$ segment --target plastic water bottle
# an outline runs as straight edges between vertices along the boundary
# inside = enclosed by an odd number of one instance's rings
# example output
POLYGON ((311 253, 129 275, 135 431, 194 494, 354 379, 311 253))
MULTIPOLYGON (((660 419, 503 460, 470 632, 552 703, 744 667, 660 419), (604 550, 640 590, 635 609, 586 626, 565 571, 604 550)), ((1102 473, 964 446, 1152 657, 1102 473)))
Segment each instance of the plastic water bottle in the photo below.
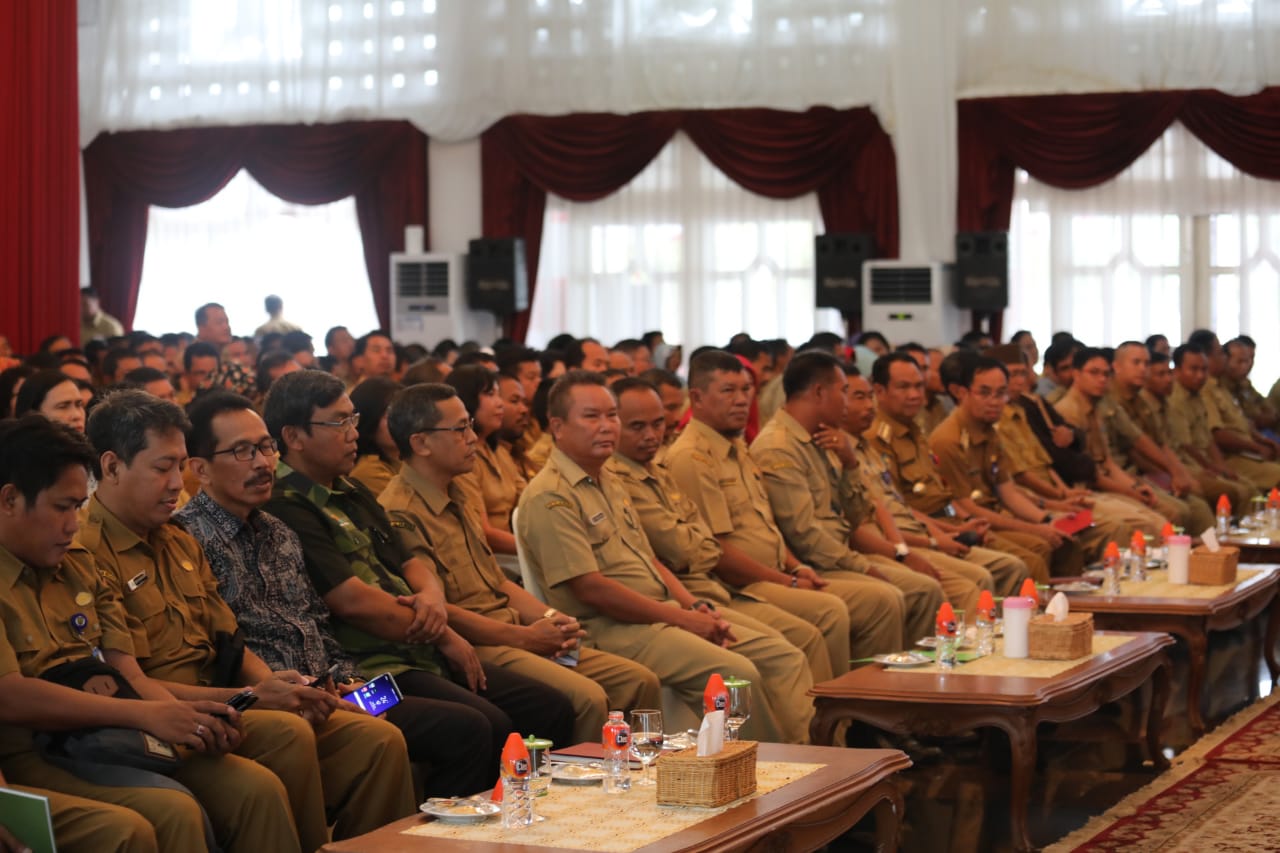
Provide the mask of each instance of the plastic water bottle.
POLYGON ((1220 539, 1227 536, 1230 530, 1231 512, 1231 505, 1227 495, 1224 494, 1219 497, 1216 508, 1216 533, 1220 539))
POLYGON ((1130 566, 1129 575, 1130 579, 1136 582, 1145 582, 1147 578, 1147 550, 1145 537, 1141 530, 1135 530, 1132 537, 1130 548, 1130 566))
POLYGON ((952 669, 956 666, 957 658, 957 623, 956 616, 950 602, 944 601, 939 609, 936 619, 936 661, 939 669, 948 670, 952 669))
POLYGON ((1280 489, 1273 487, 1270 491, 1267 498, 1267 503, 1266 518, 1268 539, 1280 526, 1280 489))
POLYGON ((982 655, 989 655, 994 653, 994 621, 995 603, 990 591, 982 590, 977 604, 975 637, 978 653, 982 655))
POLYGON ((509 735, 502 752, 501 773, 503 790, 502 795, 502 824, 505 829, 520 828, 531 825, 534 821, 533 801, 530 790, 530 778, 532 770, 528 751, 519 734, 514 732, 509 735))
POLYGON ((625 719, 622 711, 611 711, 602 731, 602 744, 604 755, 605 778, 603 782, 603 789, 606 794, 623 794, 628 792, 630 788, 629 768, 630 728, 625 719))
POLYGON ((1113 541, 1107 543, 1104 555, 1103 563, 1104 583, 1104 594, 1113 596, 1121 593, 1119 570, 1120 557, 1118 545, 1113 541))

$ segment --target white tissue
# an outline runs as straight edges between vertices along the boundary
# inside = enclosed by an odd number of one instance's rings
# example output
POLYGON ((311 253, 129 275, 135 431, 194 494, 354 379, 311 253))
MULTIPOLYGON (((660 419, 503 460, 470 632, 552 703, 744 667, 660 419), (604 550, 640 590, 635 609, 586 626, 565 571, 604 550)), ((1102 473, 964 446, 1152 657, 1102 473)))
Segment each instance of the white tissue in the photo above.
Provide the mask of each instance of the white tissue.
POLYGON ((1069 612, 1069 602, 1067 597, 1063 592, 1058 592, 1052 598, 1046 607, 1045 613, 1052 616, 1055 622, 1060 622, 1064 621, 1069 612))
POLYGON ((723 748, 725 725, 725 711, 718 710, 706 714, 702 720, 697 739, 697 757, 703 757, 718 754, 723 748))
POLYGON ((1201 534, 1202 544, 1211 552, 1218 552, 1221 547, 1216 537, 1216 532, 1211 528, 1201 534))

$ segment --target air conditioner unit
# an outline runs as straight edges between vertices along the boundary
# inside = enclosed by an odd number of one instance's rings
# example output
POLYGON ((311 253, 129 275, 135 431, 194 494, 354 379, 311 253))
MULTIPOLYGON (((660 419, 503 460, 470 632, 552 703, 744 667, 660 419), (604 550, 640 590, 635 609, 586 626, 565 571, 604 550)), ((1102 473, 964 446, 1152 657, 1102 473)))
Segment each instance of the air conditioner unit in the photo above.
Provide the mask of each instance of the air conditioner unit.
POLYGON ((401 344, 416 343, 431 348, 447 337, 457 342, 474 340, 486 345, 492 342, 498 334, 495 318, 489 312, 473 311, 468 308, 465 290, 465 261, 462 255, 438 253, 424 254, 394 253, 390 256, 391 333, 394 340, 401 344))
POLYGON ((863 305, 862 328, 878 331, 895 344, 915 342, 927 347, 952 345, 964 331, 964 315, 950 300, 951 264, 923 263, 892 260, 869 260, 863 266, 863 305))

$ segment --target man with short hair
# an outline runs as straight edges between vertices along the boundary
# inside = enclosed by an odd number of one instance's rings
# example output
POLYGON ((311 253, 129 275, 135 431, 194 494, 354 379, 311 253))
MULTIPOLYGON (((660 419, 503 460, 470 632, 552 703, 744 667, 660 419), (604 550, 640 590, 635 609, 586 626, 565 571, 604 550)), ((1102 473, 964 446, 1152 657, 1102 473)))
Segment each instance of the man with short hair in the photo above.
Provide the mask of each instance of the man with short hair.
POLYGON ((359 338, 355 343, 350 361, 352 368, 352 375, 357 377, 357 381, 372 377, 391 378, 396 368, 396 356, 394 344, 389 334, 382 330, 374 330, 359 338))
POLYGON ((109 349, 103 359, 102 366, 103 385, 108 386, 122 383, 127 373, 142 367, 142 362, 138 355, 131 350, 115 349, 109 349))
POLYGON ((136 387, 162 400, 175 401, 175 389, 165 374, 159 370, 148 367, 140 367, 126 373, 123 378, 123 384, 129 387, 136 387))
MULTIPOLYGON (((797 354, 784 374, 785 403, 750 446, 751 456, 763 472, 763 482, 779 530, 796 558, 814 566, 824 578, 865 583, 867 577, 896 586, 905 599, 904 628, 907 642, 931 634, 939 606, 945 597, 937 568, 900 542, 891 545, 874 525, 875 507, 868 498, 856 469, 857 461, 852 442, 843 431, 847 405, 847 377, 838 359, 823 352, 797 354)), ((976 567, 970 578, 954 575, 948 579, 949 591, 960 605, 976 604, 978 589, 973 579, 984 572, 976 567)), ((990 589, 989 576, 983 585, 990 589)))
POLYGON ((314 850, 328 842, 328 813, 332 811, 339 838, 359 835, 412 811, 412 789, 403 737, 385 722, 340 709, 338 699, 312 686, 296 671, 273 672, 251 649, 240 650, 235 638, 239 628, 233 613, 217 593, 217 582, 198 541, 170 521, 177 504, 187 457, 185 432, 191 426, 181 408, 140 391, 126 389, 107 396, 91 413, 87 433, 98 455, 99 486, 82 513, 81 541, 94 556, 101 576, 122 601, 141 670, 179 698, 226 701, 248 686, 259 696, 258 705, 244 716, 245 736, 236 753, 268 766, 284 782, 303 850, 314 850))
POLYGON ((1044 363, 1041 377, 1035 388, 1036 393, 1042 396, 1050 403, 1054 403, 1064 395, 1072 383, 1074 367, 1073 358, 1080 345, 1075 340, 1068 337, 1052 342, 1044 354, 1044 363))
POLYGON ((565 368, 570 369, 578 368, 592 372, 602 373, 609 368, 609 361, 608 352, 598 340, 594 338, 589 337, 575 340, 565 348, 565 368))
POLYGON ((186 405, 200 393, 211 388, 219 369, 219 353, 217 348, 210 343, 197 341, 187 346, 183 354, 183 372, 180 389, 175 401, 181 405, 186 405))
POLYGON ((819 623, 809 609, 815 601, 825 604, 825 600, 791 596, 791 590, 822 590, 842 599, 849 615, 851 656, 858 659, 902 648, 905 599, 900 589, 871 576, 854 571, 828 576, 837 566, 812 567, 801 561, 791 549, 775 517, 760 465, 750 453, 743 436, 753 387, 751 375, 737 358, 720 350, 710 350, 693 358, 690 370, 690 422, 670 450, 665 464, 683 493, 697 506, 702 519, 724 549, 716 573, 727 583, 815 624, 819 623))
MULTIPOLYGON (((1212 331, 1203 329, 1192 333, 1187 342, 1200 346, 1206 353, 1208 374, 1202 395, 1217 411, 1217 423, 1212 429, 1214 440, 1220 449, 1227 466, 1256 489, 1264 492, 1280 484, 1280 462, 1275 461, 1280 452, 1280 445, 1257 432, 1228 392, 1219 387, 1219 379, 1226 371, 1227 357, 1216 336, 1212 331)), ((1247 508, 1235 507, 1237 514, 1247 512, 1247 508)))
POLYGON ((264 766, 228 753, 241 743, 242 717, 219 701, 181 700, 143 673, 134 654, 135 645, 121 604, 88 552, 75 539, 79 524, 76 510, 88 499, 88 476, 95 454, 82 435, 38 415, 0 423, 0 584, 5 590, 0 606, 0 769, 9 782, 53 790, 50 804, 56 831, 69 821, 80 827, 69 842, 84 850, 106 850, 121 834, 134 836, 141 850, 203 850, 206 846, 203 806, 217 840, 231 851, 299 850, 282 782, 264 766), (96 783, 51 762, 36 745, 35 732, 54 734, 103 727, 136 728, 161 741, 188 749, 172 778, 189 790, 96 783), (43 677, 56 667, 86 664, 95 657, 120 675, 121 683, 105 672, 92 676, 103 684, 91 691, 43 677), (139 815, 154 827, 154 835, 135 825, 139 815), (141 698, 119 696, 124 683, 141 698), (78 798, 112 804, 96 809, 78 798), (91 830, 103 835, 83 838, 91 830))
MULTIPOLYGON (((307 578, 302 547, 297 535, 277 518, 260 509, 270 498, 278 449, 247 397, 215 390, 192 405, 187 447, 201 491, 174 516, 200 543, 217 578, 220 594, 235 613, 247 645, 275 670, 294 670, 320 676, 334 670, 331 684, 321 685, 334 695, 347 696, 365 683, 355 661, 339 646, 330 628, 329 614, 307 578)), ((407 695, 383 717, 403 733, 410 760, 425 766, 423 782, 427 797, 477 793, 490 781, 491 772, 473 759, 490 747, 471 711, 463 706, 407 695)), ((403 803, 396 789, 382 790, 374 811, 382 816, 403 803)), ((385 787, 394 784, 398 757, 393 756, 369 783, 385 787)), ((356 726, 349 731, 359 737, 366 726, 356 726)))
POLYGON ((637 339, 628 338, 618 342, 613 349, 614 352, 620 352, 628 356, 632 362, 633 376, 638 376, 654 368, 652 353, 649 347, 643 342, 637 339))
POLYGON ((1223 345, 1227 362, 1218 384, 1237 404, 1251 425, 1273 440, 1277 438, 1274 430, 1280 422, 1280 411, 1254 387, 1249 377, 1254 365, 1256 353, 1256 342, 1250 337, 1241 335, 1223 345))
POLYGON ((683 380, 673 372, 660 368, 653 368, 638 377, 653 386, 660 397, 664 414, 664 425, 663 446, 660 450, 658 459, 659 463, 665 458, 666 450, 679 436, 680 424, 687 407, 687 397, 683 380))
POLYGON ((649 542, 659 560, 671 570, 694 596, 709 599, 730 624, 742 625, 767 634, 779 634, 805 653, 815 683, 846 672, 850 655, 848 613, 842 601, 835 596, 811 590, 789 590, 785 595, 798 601, 807 618, 801 618, 746 591, 737 589, 720 580, 717 574, 724 550, 701 518, 696 505, 679 489, 666 466, 657 461, 665 430, 665 411, 654 387, 639 379, 628 379, 614 386, 621 421, 618 448, 605 467, 617 476, 626 489, 649 542))
POLYGON ((599 375, 575 369, 559 379, 548 397, 549 429, 556 444, 547 463, 522 494, 517 521, 517 537, 532 574, 542 583, 552 606, 579 619, 597 647, 631 659, 653 671, 665 685, 674 689, 691 709, 701 712, 704 687, 711 673, 736 676, 752 682, 754 707, 748 726, 760 740, 806 743, 813 704, 794 701, 813 686, 804 655, 789 643, 742 627, 731 627, 707 600, 695 599, 653 553, 623 487, 604 466, 616 448, 619 432, 616 400, 599 375))
POLYGON ((385 510, 409 524, 396 530, 403 544, 425 562, 435 562, 445 591, 450 624, 473 645, 482 662, 521 674, 551 687, 568 697, 575 710, 574 742, 595 741, 610 709, 659 707, 661 699, 658 677, 641 665, 592 648, 579 648, 585 635, 576 619, 549 607, 503 575, 457 481, 475 465, 477 438, 465 405, 450 385, 426 384, 411 387, 395 397, 387 415, 388 427, 405 463, 378 499, 385 510), (576 664, 563 659, 578 653, 576 664))
POLYGON ((80 343, 81 347, 93 340, 106 340, 124 335, 123 326, 120 321, 102 310, 98 293, 93 287, 80 289, 80 304, 81 322, 80 343))
POLYGON ((275 333, 283 335, 293 332, 301 331, 301 327, 288 321, 283 318, 283 300, 278 295, 267 295, 264 300, 264 309, 269 316, 268 321, 259 326, 253 333, 253 337, 259 341, 268 334, 275 333))
POLYGON ((219 351, 232 341, 232 333, 227 314, 224 307, 217 303, 208 303, 196 309, 194 318, 197 330, 196 341, 212 344, 219 351))
POLYGON ((357 661, 366 678, 391 671, 405 694, 461 704, 477 712, 475 725, 484 732, 488 748, 476 758, 488 769, 491 782, 496 774, 503 744, 511 731, 531 732, 564 743, 572 731, 573 709, 563 694, 520 675, 482 663, 469 643, 448 626, 445 597, 433 567, 401 545, 391 519, 368 490, 348 476, 357 461, 357 414, 342 381, 319 371, 303 371, 285 375, 274 384, 264 404, 264 420, 281 451, 272 498, 264 508, 295 531, 302 543, 308 577, 332 614, 335 637, 357 661))

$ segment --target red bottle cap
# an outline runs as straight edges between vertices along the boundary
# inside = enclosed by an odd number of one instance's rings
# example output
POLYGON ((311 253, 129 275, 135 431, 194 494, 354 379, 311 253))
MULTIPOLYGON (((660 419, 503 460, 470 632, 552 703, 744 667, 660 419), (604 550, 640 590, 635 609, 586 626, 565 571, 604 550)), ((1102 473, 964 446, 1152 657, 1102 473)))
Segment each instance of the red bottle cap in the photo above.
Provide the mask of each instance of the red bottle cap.
POLYGON ((980 613, 985 614, 986 618, 989 620, 995 609, 994 598, 989 590, 981 590, 977 605, 977 609, 980 613))
POLYGON ((491 801, 496 802, 502 802, 504 795, 504 789, 502 779, 503 778, 499 777, 495 786, 491 797, 491 801))
POLYGON ((1131 539, 1131 547, 1135 550, 1141 550, 1145 551, 1146 545, 1146 540, 1145 536, 1141 530, 1135 530, 1131 539))
POLYGON ((518 733, 512 732, 508 737, 502 752, 502 762, 505 774, 518 777, 528 777, 530 773, 530 757, 523 739, 518 733))
POLYGON ((1224 512, 1230 515, 1231 509, 1231 504, 1227 494, 1221 494, 1216 505, 1217 512, 1221 513, 1224 512))
POLYGON ((1027 578, 1021 586, 1019 596, 1029 598, 1038 603, 1039 603, 1039 594, 1033 579, 1027 578))
POLYGON ((1168 539, 1174 535, 1174 529, 1172 523, 1168 521, 1166 521, 1161 530, 1160 534, 1162 539, 1167 543, 1168 539))
POLYGON ((953 636, 957 633, 956 616, 954 610, 949 602, 944 601, 938 611, 936 619, 937 631, 938 634, 949 636, 953 636))
POLYGON ((1268 502, 1274 504, 1280 504, 1280 489, 1273 487, 1268 494, 1268 502))
POLYGON ((1119 559, 1119 545, 1114 541, 1109 541, 1104 552, 1104 559, 1119 559))
POLYGON ((713 673, 709 678, 704 693, 704 713, 710 713, 717 710, 728 711, 728 692, 720 673, 713 673))

